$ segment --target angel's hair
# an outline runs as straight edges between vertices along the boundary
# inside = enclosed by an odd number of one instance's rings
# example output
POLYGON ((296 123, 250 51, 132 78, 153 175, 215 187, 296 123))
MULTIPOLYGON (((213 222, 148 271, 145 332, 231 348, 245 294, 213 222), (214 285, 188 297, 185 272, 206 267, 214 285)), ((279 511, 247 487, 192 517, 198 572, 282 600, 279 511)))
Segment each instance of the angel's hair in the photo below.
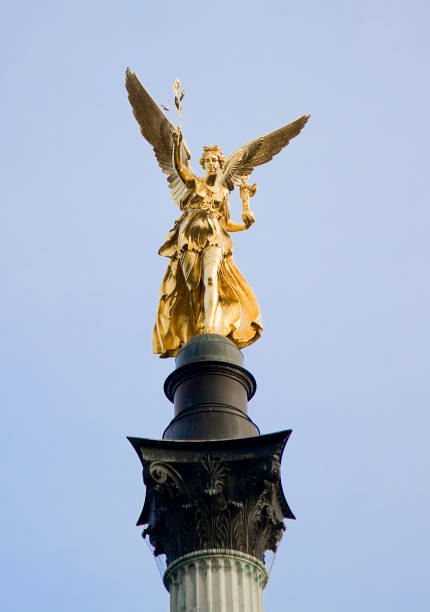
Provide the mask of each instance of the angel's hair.
POLYGON ((215 146, 204 146, 201 159, 200 160, 200 165, 204 168, 205 163, 205 159, 208 153, 215 153, 215 156, 216 154, 221 169, 223 168, 226 160, 219 146, 217 145, 213 145, 215 146))

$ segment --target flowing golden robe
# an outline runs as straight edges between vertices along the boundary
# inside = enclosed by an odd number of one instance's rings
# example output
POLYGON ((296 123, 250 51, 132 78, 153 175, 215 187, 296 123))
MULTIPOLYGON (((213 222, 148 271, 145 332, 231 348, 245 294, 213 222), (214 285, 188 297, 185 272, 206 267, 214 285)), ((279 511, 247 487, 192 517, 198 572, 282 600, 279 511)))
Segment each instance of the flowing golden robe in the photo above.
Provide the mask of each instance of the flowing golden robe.
POLYGON ((193 336, 203 332, 203 298, 202 267, 204 250, 208 247, 220 247, 221 261, 218 270, 218 287, 219 295, 216 311, 214 332, 230 338, 240 349, 260 338, 262 328, 258 304, 250 286, 243 277, 234 263, 232 256, 232 240, 224 228, 229 220, 228 200, 216 201, 208 187, 205 198, 195 192, 183 206, 184 213, 176 222, 159 251, 160 255, 171 258, 161 286, 161 293, 153 335, 153 352, 163 357, 175 356, 183 345, 193 336), (196 253, 191 274, 184 275, 184 255, 188 250, 196 253), (190 283, 190 275, 194 279, 190 283))

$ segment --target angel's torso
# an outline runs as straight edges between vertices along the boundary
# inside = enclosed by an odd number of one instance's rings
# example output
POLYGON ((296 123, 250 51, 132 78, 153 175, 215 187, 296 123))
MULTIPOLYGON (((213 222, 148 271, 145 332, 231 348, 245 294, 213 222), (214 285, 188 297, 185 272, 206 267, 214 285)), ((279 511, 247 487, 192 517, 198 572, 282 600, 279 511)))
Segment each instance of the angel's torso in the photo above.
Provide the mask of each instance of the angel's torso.
POLYGON ((213 186, 207 184, 205 179, 196 178, 196 186, 184 206, 184 210, 205 210, 220 214, 224 212, 224 210, 228 205, 228 189, 216 182, 213 186))
POLYGON ((189 250, 200 251, 207 246, 219 246, 226 253, 231 251, 231 241, 223 226, 228 222, 228 189, 216 183, 212 186, 208 185, 204 179, 196 179, 196 187, 193 192, 183 206, 184 214, 180 222, 178 230, 178 246, 180 250, 188 249, 189 250))

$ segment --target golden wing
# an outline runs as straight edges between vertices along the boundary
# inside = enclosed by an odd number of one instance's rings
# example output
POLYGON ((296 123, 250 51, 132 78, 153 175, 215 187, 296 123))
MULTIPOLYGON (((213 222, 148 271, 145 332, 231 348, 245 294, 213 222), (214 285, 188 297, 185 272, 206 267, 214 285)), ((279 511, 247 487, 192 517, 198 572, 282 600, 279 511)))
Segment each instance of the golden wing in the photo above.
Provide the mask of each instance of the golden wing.
MULTIPOLYGON (((143 136, 152 146, 159 165, 163 173, 168 175, 167 179, 172 197, 175 203, 180 206, 188 196, 190 192, 174 168, 173 159, 173 144, 172 133, 176 131, 175 127, 167 118, 140 82, 137 76, 127 68, 126 73, 126 87, 130 103, 135 117, 140 126, 140 130, 143 136)), ((181 146, 181 153, 183 164, 189 167, 189 173, 193 173, 188 162, 191 156, 183 140, 181 146)))
POLYGON ((233 190, 235 185, 241 185, 241 179, 250 175, 255 167, 268 162, 286 146, 287 146, 291 139, 298 135, 309 119, 310 115, 305 115, 295 121, 249 143, 244 145, 238 149, 227 159, 222 173, 220 177, 219 182, 226 185, 229 190, 233 190))

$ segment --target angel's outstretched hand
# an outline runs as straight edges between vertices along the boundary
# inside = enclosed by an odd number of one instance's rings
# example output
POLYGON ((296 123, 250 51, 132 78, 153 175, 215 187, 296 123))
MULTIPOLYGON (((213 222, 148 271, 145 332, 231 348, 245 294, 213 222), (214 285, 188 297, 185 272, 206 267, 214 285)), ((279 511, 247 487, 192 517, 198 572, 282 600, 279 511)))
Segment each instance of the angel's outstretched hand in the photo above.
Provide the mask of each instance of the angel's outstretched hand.
POLYGON ((250 210, 246 210, 242 215, 242 219, 247 228, 249 228, 255 221, 255 217, 254 213, 250 210))

